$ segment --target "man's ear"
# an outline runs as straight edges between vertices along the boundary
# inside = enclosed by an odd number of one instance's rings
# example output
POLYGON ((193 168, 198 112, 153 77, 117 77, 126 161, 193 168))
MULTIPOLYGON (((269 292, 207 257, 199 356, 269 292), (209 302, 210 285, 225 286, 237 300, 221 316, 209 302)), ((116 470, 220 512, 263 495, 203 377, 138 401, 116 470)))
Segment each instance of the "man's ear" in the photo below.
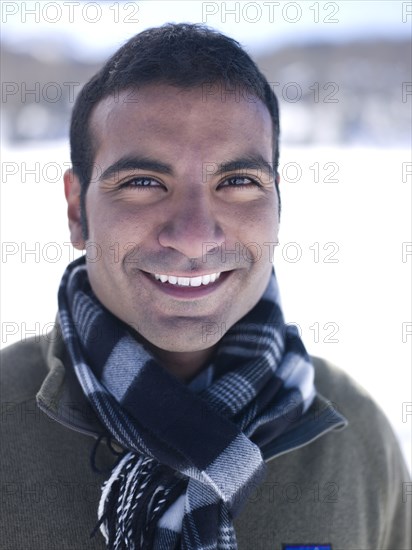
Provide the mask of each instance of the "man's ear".
POLYGON ((82 229, 81 214, 80 197, 81 185, 78 178, 70 168, 64 174, 64 185, 65 195, 68 206, 68 211, 67 209, 71 242, 75 249, 82 250, 85 248, 85 242, 83 236, 82 229))

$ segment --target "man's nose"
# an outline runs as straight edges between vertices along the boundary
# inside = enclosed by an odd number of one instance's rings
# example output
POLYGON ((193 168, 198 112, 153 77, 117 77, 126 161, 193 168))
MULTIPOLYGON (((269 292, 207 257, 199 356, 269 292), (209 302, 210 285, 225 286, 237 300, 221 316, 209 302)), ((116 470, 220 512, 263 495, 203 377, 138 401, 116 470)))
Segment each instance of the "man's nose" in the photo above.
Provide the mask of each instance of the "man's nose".
POLYGON ((169 210, 168 220, 163 226, 158 237, 159 243, 164 247, 169 247, 179 251, 188 258, 202 258, 203 255, 213 249, 221 246, 224 241, 224 232, 216 218, 216 214, 213 210, 213 206, 208 199, 202 192, 194 192, 181 200, 177 201, 177 205, 169 210))

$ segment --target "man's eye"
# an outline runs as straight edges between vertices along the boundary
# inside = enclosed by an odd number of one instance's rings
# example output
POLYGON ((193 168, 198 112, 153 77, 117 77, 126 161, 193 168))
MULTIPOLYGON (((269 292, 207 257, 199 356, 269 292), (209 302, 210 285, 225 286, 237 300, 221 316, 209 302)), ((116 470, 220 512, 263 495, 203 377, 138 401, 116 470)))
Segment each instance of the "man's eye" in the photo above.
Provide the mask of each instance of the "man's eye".
POLYGON ((120 188, 145 188, 158 187, 162 187, 160 183, 154 179, 153 178, 143 177, 136 177, 134 178, 129 180, 125 182, 120 185, 120 188))
POLYGON ((241 187, 260 186, 256 181, 248 177, 235 176, 230 178, 229 178, 223 182, 220 186, 223 187, 241 187))

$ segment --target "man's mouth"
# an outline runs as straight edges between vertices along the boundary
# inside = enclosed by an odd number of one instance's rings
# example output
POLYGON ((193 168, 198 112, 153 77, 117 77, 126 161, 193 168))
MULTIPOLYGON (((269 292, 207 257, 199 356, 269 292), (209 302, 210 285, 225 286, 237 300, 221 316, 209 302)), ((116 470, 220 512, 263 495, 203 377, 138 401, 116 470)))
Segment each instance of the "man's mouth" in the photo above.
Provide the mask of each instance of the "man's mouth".
POLYGON ((192 277, 183 277, 174 275, 158 274, 151 275, 158 281, 162 283, 168 283, 174 285, 180 286, 184 286, 199 287, 203 285, 205 286, 215 282, 221 276, 221 272, 214 273, 192 277))
POLYGON ((168 274, 155 273, 140 271, 159 290, 175 298, 186 300, 198 299, 206 296, 214 292, 223 285, 227 278, 228 278, 235 272, 232 270, 229 271, 217 272, 205 274, 200 274, 190 277, 182 273, 168 274))

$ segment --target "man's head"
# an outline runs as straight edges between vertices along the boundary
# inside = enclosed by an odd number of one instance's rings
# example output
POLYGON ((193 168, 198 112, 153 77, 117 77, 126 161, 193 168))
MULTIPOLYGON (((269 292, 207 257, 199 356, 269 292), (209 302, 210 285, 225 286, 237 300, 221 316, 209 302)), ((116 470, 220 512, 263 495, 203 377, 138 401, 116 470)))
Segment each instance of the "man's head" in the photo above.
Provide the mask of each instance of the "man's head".
POLYGON ((73 171, 66 174, 65 182, 72 241, 80 249, 86 248, 89 279, 95 294, 106 308, 134 329, 156 349, 172 354, 196 354, 212 348, 230 327, 254 307, 262 295, 269 281, 273 248, 278 233, 277 152, 278 122, 276 101, 270 88, 253 63, 234 41, 212 31, 190 25, 170 25, 141 33, 122 48, 86 87, 75 107, 71 134, 73 171), (87 238, 84 231, 87 218, 87 238))
MULTIPOLYGON (((277 174, 279 155, 279 113, 277 99, 271 87, 254 62, 236 41, 202 25, 192 24, 167 24, 161 27, 148 29, 133 37, 112 56, 95 76, 84 86, 77 99, 72 114, 70 136, 71 158, 73 169, 81 184, 81 207, 83 230, 83 236, 87 239, 87 219, 84 206, 86 193, 91 179, 97 144, 90 125, 90 117, 96 105, 106 97, 111 96, 116 99, 121 91, 137 89, 150 84, 168 84, 184 89, 202 87, 205 104, 212 94, 219 94, 223 99, 232 95, 238 98, 242 95, 252 101, 258 98, 266 105, 272 120, 273 128, 273 171, 277 174)), ((131 91, 129 102, 137 99, 131 91)), ((279 202, 280 210, 280 195, 277 187, 279 202)))

